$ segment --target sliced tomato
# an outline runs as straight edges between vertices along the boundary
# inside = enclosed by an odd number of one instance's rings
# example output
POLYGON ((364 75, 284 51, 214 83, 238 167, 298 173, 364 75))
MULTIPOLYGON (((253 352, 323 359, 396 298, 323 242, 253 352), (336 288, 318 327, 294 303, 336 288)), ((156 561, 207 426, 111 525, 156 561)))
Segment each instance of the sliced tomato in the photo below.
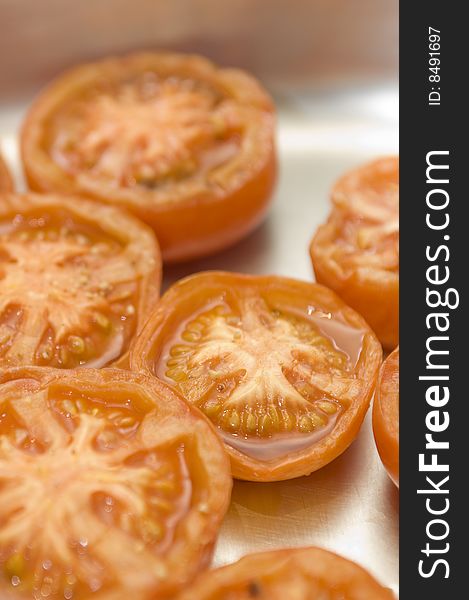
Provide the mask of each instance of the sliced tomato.
POLYGON ((391 350, 398 344, 399 282, 399 166, 397 156, 376 160, 350 172, 340 179, 332 191, 333 209, 327 223, 319 228, 311 244, 310 250, 317 281, 333 289, 353 308, 363 315, 375 332, 385 348, 391 350))
POLYGON ((258 481, 282 480, 308 474, 330 462, 346 449, 356 436, 365 414, 374 388, 381 359, 381 346, 363 319, 331 292, 322 286, 275 276, 255 276, 218 272, 206 272, 191 276, 174 285, 162 298, 155 311, 131 348, 130 359, 131 368, 153 374, 171 384, 192 404, 197 407, 216 425, 231 457, 233 474, 236 478, 258 481))
POLYGON ((0 194, 0 367, 34 365, 68 368, 81 366, 100 367, 125 358, 131 339, 141 327, 150 309, 158 298, 161 273, 161 259, 157 243, 152 231, 136 219, 115 208, 103 206, 87 200, 48 195, 29 195, 0 194))
POLYGON ((391 591, 383 587, 365 570, 353 562, 323 549, 315 548, 292 548, 249 555, 235 563, 200 575, 196 582, 179 596, 177 600, 308 600, 391 600, 395 598, 391 591))
POLYGON ((373 406, 373 428, 376 445, 382 461, 391 478, 398 487, 399 485, 399 348, 396 348, 387 358, 382 365, 373 406))
POLYGON ((0 592, 15 592, 15 598, 59 600, 108 600, 165 598, 190 581, 209 561, 218 528, 229 503, 231 480, 229 461, 213 428, 167 386, 155 379, 117 369, 82 369, 74 371, 30 367, 10 370, 0 374, 0 592))
POLYGON ((5 191, 13 191, 13 182, 11 176, 3 159, 0 154, 0 192, 5 191))
POLYGON ((237 241, 258 225, 266 213, 276 176, 276 162, 274 144, 274 109, 271 99, 256 80, 240 70, 218 68, 209 61, 197 56, 166 53, 145 53, 84 65, 67 73, 51 84, 34 103, 24 125, 22 135, 22 154, 28 181, 34 190, 78 193, 127 208, 155 229, 166 261, 181 261, 212 253, 237 241))

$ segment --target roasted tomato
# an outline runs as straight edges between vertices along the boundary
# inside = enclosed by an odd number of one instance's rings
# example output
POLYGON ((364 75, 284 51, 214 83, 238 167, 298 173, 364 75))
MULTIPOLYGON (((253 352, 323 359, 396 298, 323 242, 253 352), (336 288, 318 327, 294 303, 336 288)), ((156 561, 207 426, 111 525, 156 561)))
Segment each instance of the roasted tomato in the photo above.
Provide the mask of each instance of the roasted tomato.
POLYGON ((351 561, 320 548, 293 548, 247 555, 236 563, 201 574, 194 584, 180 595, 177 600, 296 600, 394 600, 394 595, 390 590, 383 587, 364 569, 351 561))
POLYGON ((398 344, 399 244, 399 169, 397 156, 374 161, 345 175, 334 187, 332 193, 333 209, 327 223, 319 228, 311 244, 310 250, 317 281, 333 289, 353 308, 365 317, 386 349, 392 350, 398 344))
POLYGON ((127 208, 153 227, 160 242, 165 261, 181 261, 212 253, 237 241, 258 225, 266 213, 275 180, 276 166, 274 143, 274 110, 272 101, 256 80, 239 70, 217 68, 214 64, 198 56, 164 53, 147 53, 103 61, 79 67, 62 76, 41 94, 34 104, 24 125, 22 135, 22 154, 28 181, 34 190, 78 193, 127 208))
POLYGON ((231 457, 233 475, 237 478, 256 481, 275 481, 308 474, 330 462, 345 450, 356 436, 368 407, 375 384, 381 359, 381 346, 361 316, 346 306, 334 293, 319 285, 273 276, 253 276, 219 272, 208 272, 191 276, 174 285, 162 298, 155 311, 131 348, 130 359, 131 368, 151 373, 174 386, 192 404, 196 406, 216 425, 231 457))
POLYGON ((167 386, 156 379, 116 369, 83 369, 72 371, 32 367, 3 371, 0 375, 0 594, 15 591, 14 598, 59 600, 120 600, 125 599, 150 600, 172 594, 189 581, 208 563, 220 523, 228 506, 231 488, 230 464, 223 447, 211 425, 167 386))
POLYGON ((8 170, 0 154, 0 191, 13 191, 13 186, 12 179, 8 170))
POLYGON ((373 428, 375 440, 382 462, 395 484, 399 487, 399 348, 396 348, 387 358, 381 368, 373 406, 373 428))
POLYGON ((70 198, 48 195, 33 195, 0 194, 0 368, 24 365, 32 365, 68 368, 81 366, 100 367, 120 359, 124 361, 131 339, 141 327, 150 309, 158 298, 161 272, 161 259, 157 243, 152 231, 133 217, 117 209, 79 198, 70 198))

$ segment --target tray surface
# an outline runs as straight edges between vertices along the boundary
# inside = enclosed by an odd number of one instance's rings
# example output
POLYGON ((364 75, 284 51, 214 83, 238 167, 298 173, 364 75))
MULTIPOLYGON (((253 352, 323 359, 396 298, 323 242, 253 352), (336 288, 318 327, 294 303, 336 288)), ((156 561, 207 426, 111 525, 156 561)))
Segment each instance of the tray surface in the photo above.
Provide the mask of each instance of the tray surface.
MULTIPOLYGON (((281 174, 271 213, 265 224, 240 244, 216 256, 189 264, 165 269, 165 287, 181 277, 198 270, 217 269, 256 273, 274 273, 307 280, 313 279, 307 246, 317 226, 325 219, 329 209, 328 192, 335 179, 346 170, 373 157, 398 152, 398 129, 397 86, 385 84, 352 88, 318 89, 276 97, 279 113, 279 129, 278 138, 281 174)), ((358 438, 346 452, 331 464, 310 476, 291 481, 267 484, 235 482, 231 506, 223 526, 214 559, 215 566, 231 562, 247 553, 287 546, 316 545, 335 551, 358 562, 368 569, 384 584, 398 592, 398 493, 384 471, 374 445, 369 412, 358 438)), ((17 145, 17 132, 24 110, 24 104, 0 108, 0 141, 3 153, 14 172, 20 188, 22 184, 17 145)))

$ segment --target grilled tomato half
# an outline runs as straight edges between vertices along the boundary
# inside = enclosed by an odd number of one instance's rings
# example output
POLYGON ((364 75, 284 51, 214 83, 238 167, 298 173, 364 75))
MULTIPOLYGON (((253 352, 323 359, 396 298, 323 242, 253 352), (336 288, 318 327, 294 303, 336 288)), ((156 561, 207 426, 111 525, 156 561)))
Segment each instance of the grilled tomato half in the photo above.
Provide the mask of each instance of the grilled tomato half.
POLYGON ((82 366, 99 367, 125 358, 131 339, 141 327, 150 309, 158 298, 161 273, 161 258, 157 242, 152 231, 133 217, 117 209, 79 198, 50 195, 20 195, 2 193, 0 197, 0 368, 29 365, 69 368, 82 366))
POLYGON ((276 177, 276 163, 274 143, 274 108, 271 99, 257 81, 244 72, 233 69, 220 69, 206 59, 191 55, 164 53, 142 53, 81 66, 56 79, 35 101, 24 124, 22 135, 22 153, 26 174, 31 187, 40 191, 73 192, 126 208, 153 227, 160 242, 164 259, 168 261, 180 261, 210 254, 236 242, 260 223, 266 213, 276 177))
POLYGON ((356 436, 370 402, 381 361, 381 346, 363 318, 348 307, 331 291, 319 285, 275 276, 254 276, 220 272, 204 272, 181 280, 168 290, 131 348, 130 357, 131 369, 152 374, 172 385, 216 426, 231 458, 233 477, 256 481, 271 481, 287 479, 311 473, 333 460, 347 448, 356 436))
POLYGON ((212 571, 208 571, 199 576, 195 583, 180 595, 176 600, 263 600, 320 600, 394 600, 394 595, 390 590, 383 587, 365 570, 353 562, 323 549, 315 548, 293 548, 248 555, 235 563, 212 571))
POLYGON ((384 466, 394 483, 399 487, 399 348, 396 348, 386 359, 381 368, 373 406, 373 430, 377 448, 384 466))
POLYGON ((376 160, 350 172, 340 179, 332 191, 333 209, 326 224, 319 228, 310 246, 310 251, 317 281, 333 289, 353 308, 363 315, 386 349, 391 350, 398 344, 399 282, 399 166, 397 156, 376 160))
POLYGON ((0 192, 5 191, 13 191, 13 184, 11 176, 5 163, 1 155, 0 156, 0 192))
POLYGON ((32 367, 22 367, 0 373, 0 596, 31 600, 120 600, 127 598, 146 600, 165 598, 190 581, 209 561, 219 525, 229 503, 231 480, 229 461, 213 428, 172 390, 155 379, 117 369, 92 369, 66 370, 32 367))

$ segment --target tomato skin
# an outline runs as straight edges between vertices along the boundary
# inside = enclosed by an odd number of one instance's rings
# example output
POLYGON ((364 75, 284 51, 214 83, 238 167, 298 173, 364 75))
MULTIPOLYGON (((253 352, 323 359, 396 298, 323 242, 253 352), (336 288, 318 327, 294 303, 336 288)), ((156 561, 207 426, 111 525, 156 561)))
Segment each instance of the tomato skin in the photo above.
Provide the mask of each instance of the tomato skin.
MULTIPOLYGON (((20 269, 12 273, 6 283, 2 280, 5 275, 2 269, 0 280, 0 297, 9 298, 8 302, 25 309, 36 327, 40 320, 52 319, 59 306, 65 318, 75 310, 79 320, 82 299, 89 300, 90 291, 79 278, 80 269, 70 270, 67 282, 67 254, 64 259, 65 264, 55 263, 53 257, 43 251, 43 255, 27 248, 32 235, 39 235, 41 226, 29 226, 29 219, 40 221, 43 217, 55 230, 55 238, 59 238, 61 229, 74 229, 69 223, 75 221, 94 236, 86 250, 77 249, 75 258, 82 260, 80 253, 86 257, 99 256, 99 244, 107 240, 121 244, 124 264, 120 267, 130 269, 134 278, 136 290, 131 318, 135 324, 124 332, 121 352, 109 360, 103 360, 103 364, 126 365, 130 338, 143 327, 146 318, 159 296, 162 266, 161 256, 157 241, 151 229, 124 211, 79 197, 52 195, 1 193, 0 198, 0 219, 10 226, 13 233, 18 226, 18 237, 13 240, 26 267, 33 259, 40 262, 34 270, 24 275, 20 269), (21 296, 15 297, 15 286, 19 280, 21 296), (52 270, 61 278, 59 283, 53 280, 52 270), (75 287, 74 297, 64 295, 75 287), (22 241, 21 235, 30 236, 28 241, 22 241)), ((3 355, 3 339, 0 344, 0 368, 7 368, 36 363, 37 358, 3 355)), ((8 245, 8 232, 0 234, 0 252, 8 245)), ((22 320, 16 329, 18 338, 22 338, 22 320)), ((59 241, 48 240, 51 248, 59 247, 59 241)), ((91 334, 100 330, 99 322, 91 328, 91 334)), ((37 335, 38 346, 46 326, 37 335)), ((105 289, 102 295, 105 303, 109 304, 105 289)), ((117 258, 117 251, 111 257, 106 253, 107 259, 117 258)), ((97 266, 106 266, 105 258, 97 266)), ((91 357, 99 361, 102 357, 98 355, 91 357)), ((96 280, 98 287, 105 282, 96 280)), ((0 253, 0 267, 4 258, 0 253)), ((5 316, 0 310, 0 318, 5 316)), ((100 310, 97 304, 96 311, 100 310)))
POLYGON ((345 322, 364 332, 363 345, 355 372, 363 384, 351 405, 339 419, 330 433, 320 440, 301 450, 288 452, 270 460, 257 459, 229 445, 225 446, 231 458, 233 478, 254 481, 279 481, 309 474, 329 463, 345 451, 357 435, 369 405, 375 386, 382 354, 381 346, 361 316, 344 304, 333 292, 319 285, 276 276, 258 276, 221 272, 205 272, 190 276, 178 282, 164 294, 143 330, 133 342, 130 352, 130 369, 158 376, 162 361, 163 346, 182 322, 191 318, 199 306, 211 298, 219 297, 231 289, 239 298, 245 293, 263 294, 267 298, 271 295, 281 296, 283 302, 288 304, 292 312, 306 314, 312 305, 335 316, 341 315, 345 322))
MULTIPOLYGON (((169 600, 209 564, 220 525, 229 504, 232 482, 228 459, 213 427, 177 394, 162 382, 144 375, 113 368, 68 370, 33 367, 20 367, 0 372, 0 405, 11 398, 24 398, 27 403, 30 397, 44 390, 48 393, 49 411, 55 396, 64 390, 68 398, 71 390, 80 397, 87 394, 94 399, 100 398, 103 410, 115 409, 118 393, 139 401, 144 397, 155 403, 155 409, 148 408, 153 422, 134 441, 136 447, 151 451, 155 417, 165 423, 165 435, 173 436, 177 444, 185 444, 189 449, 185 453, 190 475, 190 505, 175 526, 172 540, 163 553, 157 552, 158 564, 148 565, 148 569, 163 570, 165 574, 152 578, 137 576, 129 589, 123 582, 131 580, 131 573, 121 573, 101 590, 83 595, 81 588, 73 597, 82 600, 120 600, 130 594, 137 600, 149 600, 153 598, 169 600)), ((51 472, 53 472, 53 461, 61 460, 61 452, 67 457, 67 447, 54 446, 51 451, 51 472)), ((121 556, 135 552, 135 542, 129 537, 128 545, 117 548, 121 556)), ((3 592, 2 537, 0 531, 0 592, 3 592)), ((85 512, 92 509, 81 499, 77 499, 76 508, 85 512)), ((65 523, 64 541, 77 533, 65 523)), ((82 475, 84 483, 90 479, 94 464, 89 462, 90 473, 82 475)), ((64 471, 62 480, 57 480, 57 485, 67 485, 68 473, 64 471)), ((93 538, 92 533, 80 528, 81 536, 93 538)), ((53 593, 50 600, 60 599, 64 596, 53 593)), ((133 413, 143 419, 141 408, 133 413)), ((0 485, 0 506, 4 488, 0 485)), ((60 499, 57 499, 57 511, 61 508, 60 499)), ((149 500, 142 493, 141 502, 149 500)), ((128 464, 123 457, 121 468, 128 464)), ((93 553, 93 545, 90 541, 89 551, 93 553)), ((31 598, 27 593, 18 597, 31 598)), ((129 482, 129 494, 134 490, 129 482)), ((124 458, 127 445, 123 445, 124 458)), ((112 535, 112 525, 107 534, 112 535)), ((127 441, 128 446, 132 447, 132 441, 127 441)), ((104 485, 108 478, 102 477, 104 485)), ((4 473, 0 472, 0 482, 4 473)), ((34 542, 29 549, 34 550, 34 542)), ((109 478, 113 477, 111 468, 109 478)), ((124 559, 119 564, 126 564, 124 559)))
POLYGON ((252 231, 264 218, 269 207, 277 175, 277 163, 274 136, 275 121, 273 104, 267 93, 255 79, 242 71, 234 69, 220 69, 204 58, 192 55, 164 53, 140 53, 81 66, 66 73, 53 82, 35 101, 23 125, 21 139, 21 150, 26 176, 31 189, 43 192, 55 191, 78 194, 126 208, 152 227, 157 235, 165 262, 181 262, 209 255, 235 243, 252 231), (242 111, 248 112, 242 137, 240 156, 227 163, 226 172, 219 182, 184 188, 175 184, 170 192, 148 194, 137 188, 117 187, 104 184, 90 185, 67 173, 54 162, 43 145, 48 133, 48 123, 55 110, 75 95, 106 78, 115 80, 146 70, 167 75, 179 75, 208 84, 238 105, 242 111))
POLYGON ((343 600, 391 600, 395 597, 390 590, 383 587, 366 571, 355 563, 331 552, 318 548, 292 548, 252 554, 244 557, 235 563, 204 573, 185 591, 178 596, 176 600, 226 600, 248 600, 253 597, 262 600, 281 600, 291 596, 298 600, 309 600, 313 598, 339 597, 343 600))
POLYGON ((13 182, 12 178, 4 161, 0 154, 0 192, 5 191, 13 191, 13 182))
POLYGON ((373 406, 373 429, 376 445, 382 462, 395 485, 399 488, 399 346, 386 358, 381 368, 373 406))
MULTIPOLYGON (((310 253, 316 278, 318 282, 331 288, 349 305, 363 315, 380 340, 386 350, 392 350, 398 344, 399 324, 399 285, 398 266, 385 266, 373 265, 346 269, 341 259, 331 256, 331 251, 339 246, 340 239, 344 231, 354 226, 353 222, 363 220, 363 215, 356 211, 355 205, 361 193, 373 210, 373 201, 379 197, 379 189, 383 190, 383 196, 392 195, 388 188, 398 187, 398 159, 394 157, 375 160, 344 175, 335 185, 331 194, 333 208, 327 222, 319 227, 310 244, 310 253)), ((395 197, 395 208, 390 210, 397 216, 398 210, 397 191, 395 197)), ((398 240, 394 246, 397 251, 398 240)))

